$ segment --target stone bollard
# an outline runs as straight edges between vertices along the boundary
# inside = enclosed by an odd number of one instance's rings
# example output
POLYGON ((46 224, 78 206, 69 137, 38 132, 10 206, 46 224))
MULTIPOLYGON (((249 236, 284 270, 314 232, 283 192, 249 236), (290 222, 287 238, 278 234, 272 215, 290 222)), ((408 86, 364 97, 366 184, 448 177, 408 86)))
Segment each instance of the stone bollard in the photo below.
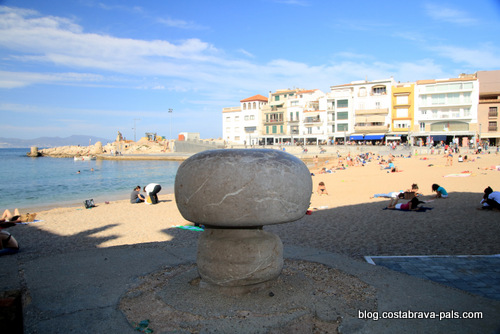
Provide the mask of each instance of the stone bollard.
POLYGON ((221 287, 244 287, 266 282, 278 277, 283 267, 283 246, 279 236, 263 230, 263 226, 290 222, 302 218, 309 207, 312 188, 312 180, 309 170, 301 160, 285 152, 268 149, 226 149, 204 151, 185 160, 178 169, 175 181, 175 198, 179 211, 186 220, 206 226, 198 241, 197 266, 202 282, 221 287))

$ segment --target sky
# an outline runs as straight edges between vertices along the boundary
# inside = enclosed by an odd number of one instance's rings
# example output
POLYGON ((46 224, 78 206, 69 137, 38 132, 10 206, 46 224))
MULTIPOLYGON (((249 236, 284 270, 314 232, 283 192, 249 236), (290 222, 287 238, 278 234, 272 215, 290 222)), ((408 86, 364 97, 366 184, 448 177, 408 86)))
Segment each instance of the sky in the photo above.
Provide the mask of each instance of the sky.
POLYGON ((199 132, 203 139, 222 137, 222 108, 240 106, 239 101, 257 94, 268 96, 269 92, 289 88, 320 89, 327 94, 332 86, 359 80, 378 80, 393 77, 396 81, 409 82, 425 79, 453 78, 462 73, 500 69, 500 0, 373 1, 257 0, 250 1, 218 0, 209 1, 129 0, 0 0, 0 137, 30 139, 44 136, 59 137, 86 135, 114 139, 119 131, 128 139, 139 139, 148 131, 169 138, 176 138, 180 132, 199 132))

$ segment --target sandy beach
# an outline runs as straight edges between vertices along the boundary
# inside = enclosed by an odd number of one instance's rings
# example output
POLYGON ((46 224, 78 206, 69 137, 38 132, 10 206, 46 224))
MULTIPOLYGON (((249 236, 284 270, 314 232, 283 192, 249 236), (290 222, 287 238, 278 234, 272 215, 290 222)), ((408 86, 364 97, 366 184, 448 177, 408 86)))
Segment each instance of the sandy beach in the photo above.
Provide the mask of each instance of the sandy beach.
MULTIPOLYGON (((19 241, 22 251, 7 259, 16 261, 20 269, 13 269, 27 290, 24 294, 28 328, 44 327, 43 318, 51 318, 52 311, 45 311, 48 293, 58 294, 77 285, 80 290, 74 297, 79 308, 96 307, 99 315, 102 309, 94 301, 98 296, 90 295, 91 304, 81 306, 79 302, 87 290, 108 295, 109 290, 122 297, 117 305, 105 298, 102 302, 121 315, 115 323, 121 324, 125 315, 130 326, 144 319, 150 319, 152 328, 159 332, 183 328, 193 332, 219 318, 228 318, 230 324, 259 320, 262 316, 258 310, 249 313, 245 305, 235 316, 225 309, 235 301, 217 297, 219 311, 206 318, 179 311, 160 297, 165 291, 172 292, 168 277, 175 281, 178 274, 193 273, 197 241, 201 232, 176 228, 181 225, 193 225, 180 215, 173 194, 160 194, 158 205, 130 204, 128 200, 97 202, 96 208, 67 207, 38 212, 37 222, 8 229, 19 241), (39 278, 39 274, 47 280, 60 280, 61 289, 39 278), (181 267, 164 265, 187 260, 192 262, 181 267), (156 254, 152 260, 141 257, 143 253, 156 254), (92 279, 96 274, 104 281, 98 284, 92 279), (146 268, 158 268, 163 262, 164 268, 154 272, 146 268)), ((499 254, 500 211, 478 210, 484 187, 500 188, 500 171, 485 169, 493 165, 500 165, 500 155, 484 154, 470 157, 475 161, 459 163, 455 160, 452 166, 447 166, 444 156, 415 156, 411 158, 396 157, 395 164, 401 172, 391 173, 381 168, 377 161, 328 174, 319 174, 322 167, 330 168, 337 165, 336 159, 323 157, 315 168, 311 168, 314 187, 311 199, 311 214, 291 223, 268 226, 264 228, 281 236, 285 249, 320 250, 331 256, 348 258, 349 266, 366 266, 363 256, 390 255, 483 255, 499 254), (374 194, 408 189, 412 183, 417 183, 424 200, 432 197, 431 184, 436 183, 448 190, 449 199, 436 199, 423 205, 429 209, 424 212, 411 212, 384 210, 390 199, 372 198, 374 194), (319 182, 324 182, 329 195, 320 195, 315 192, 319 182)), ((381 283, 378 275, 358 277, 317 264, 286 259, 284 270, 273 289, 291 286, 281 281, 302 275, 312 275, 320 297, 326 291, 336 297, 326 309, 334 311, 330 322, 311 316, 298 318, 274 333, 309 332, 314 328, 334 333, 339 325, 357 316, 354 310, 376 310, 378 303, 403 299, 392 293, 402 276, 384 276, 381 283)), ((431 297, 419 307, 433 307, 433 291, 424 296, 408 297, 405 306, 431 297)), ((62 307, 50 304, 54 314, 66 314, 73 303, 72 291, 62 307)), ((207 289, 208 296, 192 298, 204 309, 214 298, 207 289)), ((303 292, 303 283, 296 283, 304 302, 310 302, 312 291, 303 292)), ((294 289, 278 294, 287 302, 297 297, 294 289)), ((78 328, 82 320, 70 317, 67 328, 78 328)), ((259 305, 269 300, 257 294, 255 304, 259 305)), ((480 310, 496 313, 486 304, 481 304, 480 310)), ((190 290, 191 284, 182 284, 182 288, 197 294, 198 289, 190 290)), ((468 311, 475 301, 461 305, 468 311)), ((448 294, 434 300, 447 302, 448 294)), ((102 323, 95 319, 91 326, 98 326, 102 323)), ((183 297, 172 299, 182 304, 183 297)), ((271 306, 264 313, 275 309, 271 306)), ((367 326, 377 325, 368 321, 367 326)))
MULTIPOLYGON (((443 155, 415 156, 411 158, 396 157, 395 162, 400 172, 392 173, 381 170, 377 160, 368 163, 363 167, 352 167, 329 174, 319 174, 320 168, 337 166, 337 159, 321 160, 316 168, 312 167, 313 177, 313 193, 311 199, 312 214, 292 223, 265 227, 280 236, 284 244, 312 247, 346 255, 359 259, 367 255, 494 254, 500 253, 498 238, 500 234, 499 212, 477 210, 485 187, 490 186, 495 190, 500 189, 500 171, 483 169, 495 165, 500 165, 500 156, 495 154, 469 155, 473 161, 458 163, 456 154, 452 166, 446 166, 446 160, 443 155), (369 198, 375 194, 408 189, 412 183, 417 183, 425 200, 432 196, 431 184, 436 183, 444 187, 451 195, 446 199, 437 199, 423 206, 433 209, 425 212, 404 212, 384 209, 390 200, 385 198, 369 198), (319 181, 325 182, 329 195, 317 195, 316 190, 319 181)), ((160 247, 175 247, 181 245, 195 245, 199 232, 181 230, 173 227, 177 225, 192 225, 178 213, 173 194, 160 194, 159 205, 130 204, 128 200, 116 201, 107 204, 98 202, 96 208, 71 207, 59 208, 38 212, 39 223, 20 225, 10 229, 23 247, 22 256, 36 256, 49 253, 62 253, 94 247, 100 248, 127 245, 156 244, 160 247)))

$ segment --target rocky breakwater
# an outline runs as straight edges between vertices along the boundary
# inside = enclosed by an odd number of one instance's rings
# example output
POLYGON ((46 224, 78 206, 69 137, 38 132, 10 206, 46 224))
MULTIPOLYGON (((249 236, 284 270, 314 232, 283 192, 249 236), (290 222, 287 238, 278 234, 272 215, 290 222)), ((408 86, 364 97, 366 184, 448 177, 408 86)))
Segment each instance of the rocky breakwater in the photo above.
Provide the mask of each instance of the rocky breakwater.
POLYGON ((65 146, 50 148, 40 150, 39 152, 41 156, 47 156, 52 157, 65 158, 79 156, 94 156, 98 154, 103 154, 104 150, 101 142, 96 142, 96 144, 88 146, 81 146, 77 145, 69 146, 65 146))
POLYGON ((245 150, 229 149, 204 151, 189 158, 179 167, 175 181, 175 196, 178 209, 185 219, 192 222, 205 225, 205 229, 198 241, 197 262, 198 270, 203 286, 253 290, 278 277, 283 267, 283 246, 279 236, 263 230, 264 225, 287 223, 302 218, 309 207, 312 188, 312 180, 308 169, 301 160, 285 152, 265 149, 249 149, 245 150))

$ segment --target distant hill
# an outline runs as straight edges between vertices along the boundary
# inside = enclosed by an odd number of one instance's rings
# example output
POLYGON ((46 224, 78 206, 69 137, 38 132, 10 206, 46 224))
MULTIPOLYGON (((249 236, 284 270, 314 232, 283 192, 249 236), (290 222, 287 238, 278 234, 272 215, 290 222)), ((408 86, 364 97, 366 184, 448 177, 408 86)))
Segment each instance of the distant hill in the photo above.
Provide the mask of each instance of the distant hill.
POLYGON ((57 137, 43 137, 32 139, 4 138, 0 137, 0 148, 28 148, 34 146, 41 148, 45 148, 54 147, 76 145, 85 146, 89 146, 89 140, 91 140, 90 144, 92 145, 99 141, 104 145, 109 142, 113 142, 113 140, 91 136, 79 135, 74 135, 65 138, 57 137))

